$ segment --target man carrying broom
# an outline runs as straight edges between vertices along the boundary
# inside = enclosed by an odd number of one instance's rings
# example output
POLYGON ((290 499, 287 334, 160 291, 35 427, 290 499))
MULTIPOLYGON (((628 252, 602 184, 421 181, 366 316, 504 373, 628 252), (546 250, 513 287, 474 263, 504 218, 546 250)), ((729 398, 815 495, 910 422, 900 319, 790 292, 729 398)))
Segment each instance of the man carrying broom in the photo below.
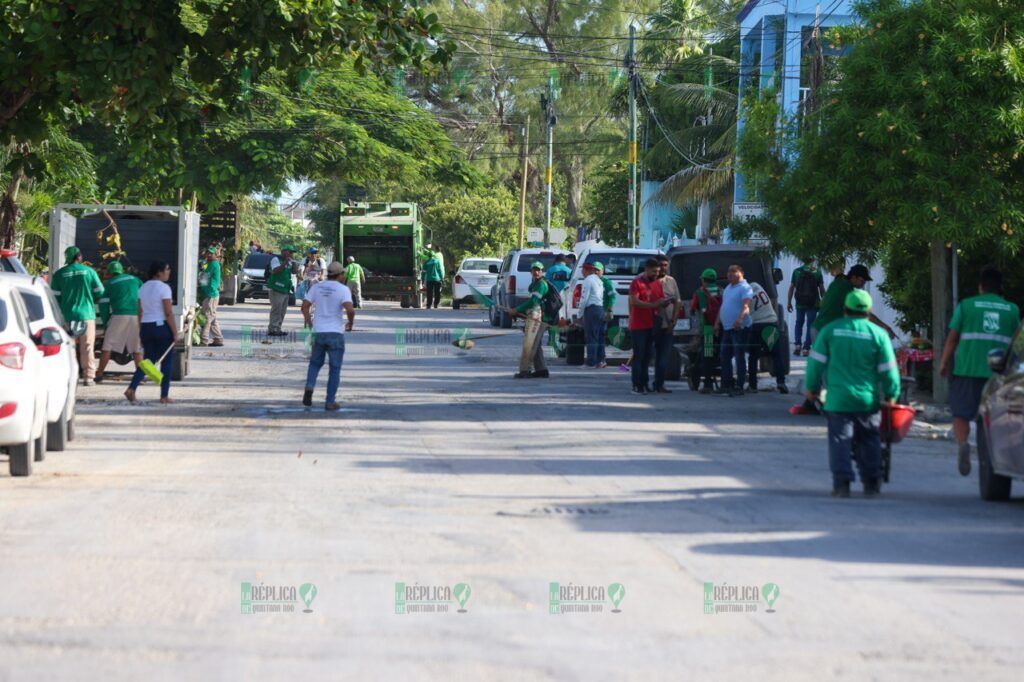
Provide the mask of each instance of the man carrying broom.
POLYGON ((549 378, 549 373, 543 355, 543 344, 544 332, 551 324, 556 324, 557 320, 545 319, 543 306, 543 302, 551 286, 544 277, 544 265, 539 261, 534 261, 531 266, 532 281, 529 287, 530 297, 516 308, 509 308, 508 313, 525 317, 524 328, 523 347, 518 371, 514 378, 549 378))

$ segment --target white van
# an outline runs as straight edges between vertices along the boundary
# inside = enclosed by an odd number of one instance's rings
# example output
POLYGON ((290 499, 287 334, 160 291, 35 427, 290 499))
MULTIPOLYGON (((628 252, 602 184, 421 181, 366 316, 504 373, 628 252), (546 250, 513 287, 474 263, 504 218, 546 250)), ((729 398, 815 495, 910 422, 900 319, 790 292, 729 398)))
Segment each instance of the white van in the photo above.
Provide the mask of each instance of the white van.
POLYGON ((491 289, 490 297, 494 305, 489 308, 489 314, 491 325, 510 329, 513 321, 512 316, 499 308, 506 307, 515 307, 527 299, 529 295, 528 288, 532 280, 531 267, 533 262, 541 262, 547 271, 554 263, 558 255, 566 256, 567 266, 572 268, 575 261, 575 253, 557 248, 524 248, 513 250, 506 255, 498 269, 497 281, 491 289))

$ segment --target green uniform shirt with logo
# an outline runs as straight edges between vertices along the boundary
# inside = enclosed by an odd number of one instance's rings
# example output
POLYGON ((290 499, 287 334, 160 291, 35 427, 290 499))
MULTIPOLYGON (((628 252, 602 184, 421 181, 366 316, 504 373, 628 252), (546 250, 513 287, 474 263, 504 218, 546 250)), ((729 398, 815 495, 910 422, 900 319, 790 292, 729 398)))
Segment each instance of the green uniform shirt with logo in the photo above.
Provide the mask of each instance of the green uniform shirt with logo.
POLYGON ((105 321, 112 315, 138 315, 139 305, 139 291, 143 282, 138 278, 129 274, 121 274, 113 277, 105 282, 105 296, 100 300, 102 317, 105 321))
POLYGON ((345 269, 346 275, 346 281, 350 284, 361 282, 365 279, 363 272, 363 268, 357 263, 354 262, 347 265, 345 269))
POLYGON ((812 327, 820 333, 827 325, 843 317, 846 296, 855 289, 846 276, 838 276, 829 286, 821 302, 819 311, 812 327))
POLYGON ((809 390, 818 391, 827 373, 827 393, 824 407, 827 412, 850 413, 872 413, 878 410, 883 399, 896 399, 900 388, 899 374, 892 345, 884 330, 864 318, 845 317, 825 327, 819 334, 810 353, 807 365, 806 384, 809 390))
POLYGON ((611 312, 613 308, 614 304, 617 299, 617 293, 615 290, 612 280, 606 276, 602 276, 601 279, 604 288, 603 299, 603 306, 606 312, 611 312))
POLYGON ((199 290, 200 297, 203 299, 219 297, 221 285, 221 265, 218 260, 204 262, 201 267, 199 278, 200 285, 199 290))
POLYGON ((423 270, 423 277, 425 282, 440 282, 443 278, 443 270, 441 264, 436 257, 432 257, 424 263, 423 270))
MULTIPOLYGON (((287 264, 275 273, 272 269, 266 285, 268 289, 279 293, 288 294, 292 293, 292 263, 287 264)), ((284 264, 282 260, 278 259, 279 264, 284 264)))
POLYGON ((59 302, 63 316, 68 321, 83 321, 94 320, 96 316, 95 304, 104 292, 104 287, 97 274, 92 268, 81 263, 72 263, 56 271, 52 278, 51 287, 59 302))
POLYGON ((552 320, 543 315, 543 307, 542 302, 544 298, 548 293, 550 285, 544 278, 531 282, 528 288, 531 296, 514 309, 521 313, 527 313, 536 308, 542 309, 542 320, 548 324, 554 324, 558 320, 552 320))
POLYGON ((960 332, 960 339, 955 353, 953 374, 957 376, 988 378, 991 374, 987 359, 989 351, 1008 347, 1020 322, 1020 312, 1017 305, 1009 302, 995 294, 988 293, 965 299, 956 307, 950 325, 950 330, 960 332))

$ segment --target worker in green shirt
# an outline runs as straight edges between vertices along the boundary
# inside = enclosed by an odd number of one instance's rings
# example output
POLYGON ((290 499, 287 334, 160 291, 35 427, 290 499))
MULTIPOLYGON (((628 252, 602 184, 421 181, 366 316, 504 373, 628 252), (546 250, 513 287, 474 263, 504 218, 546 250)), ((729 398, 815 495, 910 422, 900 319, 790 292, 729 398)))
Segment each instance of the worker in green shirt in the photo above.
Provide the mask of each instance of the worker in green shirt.
POLYGON ((617 298, 617 292, 615 291, 614 284, 611 279, 604 274, 605 269, 603 263, 596 261, 593 265, 598 276, 602 281, 604 293, 603 296, 603 305, 605 312, 606 323, 612 321, 613 317, 613 308, 617 298))
POLYGON ((524 317, 524 341, 518 370, 514 378, 548 378, 549 374, 543 354, 543 341, 545 329, 558 320, 544 319, 543 300, 547 295, 551 286, 544 276, 544 265, 538 260, 531 264, 532 281, 528 289, 530 296, 516 308, 506 308, 509 313, 524 317))
POLYGON ((105 292, 100 301, 101 313, 104 323, 104 334, 99 365, 95 379, 98 384, 103 380, 106 368, 113 352, 131 354, 137 367, 143 358, 140 337, 139 306, 139 291, 143 282, 133 275, 125 273, 120 262, 115 261, 107 264, 106 272, 109 277, 104 284, 105 292))
POLYGON ((442 282, 444 276, 443 267, 439 259, 436 254, 432 253, 428 259, 424 262, 422 270, 422 277, 426 287, 426 306, 428 309, 432 307, 436 309, 440 303, 442 282))
POLYGON ((201 308, 205 318, 205 322, 200 331, 200 346, 224 346, 224 341, 217 317, 217 311, 221 287, 221 265, 218 258, 218 250, 216 246, 209 246, 205 254, 205 260, 200 268, 199 277, 199 294, 201 301, 201 308), (213 339, 211 344, 211 334, 213 339))
POLYGON ((354 257, 350 255, 346 258, 345 277, 346 284, 350 290, 355 308, 361 308, 361 288, 365 281, 365 273, 361 265, 357 263, 354 257))
POLYGON ((270 275, 266 282, 271 308, 267 336, 284 336, 288 333, 283 331, 282 327, 294 287, 293 276, 298 274, 298 263, 293 259, 294 247, 285 244, 281 249, 281 255, 272 257, 269 265, 270 275))
POLYGON ((55 272, 51 280, 51 288, 59 303, 62 313, 70 331, 78 346, 80 371, 83 375, 84 385, 91 386, 94 382, 96 366, 94 357, 96 329, 96 303, 104 292, 104 287, 97 274, 92 268, 84 264, 80 248, 70 245, 65 251, 66 265, 55 272))
POLYGON ((806 375, 807 399, 817 400, 827 371, 828 388, 824 408, 828 422, 828 437, 830 466, 833 478, 833 496, 850 497, 850 482, 855 479, 851 460, 854 441, 858 446, 857 462, 866 497, 880 493, 881 474, 880 403, 894 403, 900 388, 899 374, 891 341, 879 327, 868 320, 872 305, 871 296, 860 288, 848 293, 844 302, 845 317, 829 324, 818 334, 809 356, 806 375))
MULTIPOLYGON (((864 289, 866 282, 873 281, 867 267, 861 264, 853 265, 845 276, 842 273, 842 264, 832 268, 832 274, 836 277, 827 289, 812 327, 812 338, 829 324, 843 317, 845 300, 851 291, 864 289)), ((892 339, 896 335, 892 329, 873 314, 869 314, 870 321, 882 327, 892 339)))
POLYGON ((992 373, 987 358, 989 351, 1007 348, 1020 321, 1020 311, 1017 305, 1006 301, 1002 296, 1002 273, 994 267, 987 267, 981 271, 977 296, 966 298, 955 309, 949 328, 949 333, 943 352, 940 369, 944 376, 951 376, 950 391, 950 404, 953 418, 954 434, 958 442, 958 471, 966 477, 971 471, 969 437, 971 421, 976 420, 984 386, 992 373))

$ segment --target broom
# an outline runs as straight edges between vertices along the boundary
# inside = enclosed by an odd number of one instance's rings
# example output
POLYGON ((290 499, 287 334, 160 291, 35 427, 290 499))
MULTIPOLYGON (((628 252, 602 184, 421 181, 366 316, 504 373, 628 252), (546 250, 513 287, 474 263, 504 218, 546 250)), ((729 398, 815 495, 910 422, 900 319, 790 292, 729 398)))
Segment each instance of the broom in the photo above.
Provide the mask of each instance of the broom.
POLYGON ((147 359, 143 359, 139 364, 137 368, 155 384, 162 384, 163 375, 156 365, 161 363, 165 359, 167 355, 174 347, 173 341, 155 363, 147 359))

